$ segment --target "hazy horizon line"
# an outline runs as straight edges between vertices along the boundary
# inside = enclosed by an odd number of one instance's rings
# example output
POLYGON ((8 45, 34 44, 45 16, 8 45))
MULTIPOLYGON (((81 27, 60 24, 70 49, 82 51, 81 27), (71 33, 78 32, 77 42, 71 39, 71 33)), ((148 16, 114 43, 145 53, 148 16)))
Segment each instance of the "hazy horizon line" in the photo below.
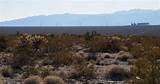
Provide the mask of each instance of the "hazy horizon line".
POLYGON ((160 9, 159 8, 157 9, 145 9, 137 8, 135 9, 123 10, 111 12, 109 13, 105 12, 107 13, 66 13, 68 12, 64 13, 59 13, 47 14, 43 14, 35 15, 20 17, 11 19, 3 20, 1 21, 0 19, 0 22, 5 22, 15 20, 27 18, 32 17, 41 16, 45 16, 58 15, 63 15, 68 14, 72 15, 70 14, 79 15, 97 15, 108 14, 112 14, 121 12, 125 12, 134 11, 138 10, 138 11, 142 10, 147 11, 159 11, 160 9))

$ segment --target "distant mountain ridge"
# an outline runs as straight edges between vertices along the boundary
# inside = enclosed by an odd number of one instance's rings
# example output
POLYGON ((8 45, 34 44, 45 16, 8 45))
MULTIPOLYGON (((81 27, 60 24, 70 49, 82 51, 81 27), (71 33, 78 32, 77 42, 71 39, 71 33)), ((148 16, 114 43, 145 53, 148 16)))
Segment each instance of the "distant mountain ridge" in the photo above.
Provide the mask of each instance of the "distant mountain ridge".
POLYGON ((133 9, 135 10, 123 11, 107 14, 59 14, 44 16, 43 15, 39 16, 35 16, 18 19, 13 20, 9 21, 0 22, 0 26, 115 26, 130 25, 131 22, 137 22, 135 23, 142 22, 147 22, 153 25, 160 25, 160 19, 159 21, 160 15, 160 10, 147 10, 133 9))

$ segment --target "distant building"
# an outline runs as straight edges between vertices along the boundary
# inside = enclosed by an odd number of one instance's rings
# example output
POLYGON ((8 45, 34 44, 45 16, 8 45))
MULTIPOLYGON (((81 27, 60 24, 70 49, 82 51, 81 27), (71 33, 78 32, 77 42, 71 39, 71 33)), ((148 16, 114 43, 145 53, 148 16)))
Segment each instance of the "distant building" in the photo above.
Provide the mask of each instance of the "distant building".
POLYGON ((150 23, 131 23, 131 26, 146 26, 150 25, 150 23))
POLYGON ((137 23, 137 26, 147 26, 151 24, 148 23, 137 23))
POLYGON ((131 23, 131 26, 136 26, 138 24, 134 23, 131 23))

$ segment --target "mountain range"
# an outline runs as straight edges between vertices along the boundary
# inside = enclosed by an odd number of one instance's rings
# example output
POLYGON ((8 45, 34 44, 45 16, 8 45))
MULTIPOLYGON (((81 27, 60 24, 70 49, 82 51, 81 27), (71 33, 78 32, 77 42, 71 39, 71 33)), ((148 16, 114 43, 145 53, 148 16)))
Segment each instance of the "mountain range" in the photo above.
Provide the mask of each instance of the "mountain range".
POLYGON ((118 26, 129 25, 134 22, 137 23, 150 23, 152 25, 160 25, 160 10, 148 10, 136 9, 132 9, 134 10, 125 11, 121 11, 113 13, 103 14, 61 14, 45 15, 33 16, 24 18, 16 19, 8 21, 0 22, 0 26, 118 26))

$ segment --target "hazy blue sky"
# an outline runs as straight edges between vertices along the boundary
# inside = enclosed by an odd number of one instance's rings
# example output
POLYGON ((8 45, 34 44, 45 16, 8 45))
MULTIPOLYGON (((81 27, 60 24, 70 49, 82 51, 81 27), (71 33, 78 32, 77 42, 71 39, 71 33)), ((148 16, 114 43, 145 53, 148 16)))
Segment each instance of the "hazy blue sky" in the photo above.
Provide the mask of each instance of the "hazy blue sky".
POLYGON ((105 13, 109 13, 117 11, 135 9, 160 9, 160 0, 0 0, 0 21, 8 20, 12 19, 25 17, 29 16, 40 15, 59 14, 68 13, 85 14, 90 14, 105 13))

